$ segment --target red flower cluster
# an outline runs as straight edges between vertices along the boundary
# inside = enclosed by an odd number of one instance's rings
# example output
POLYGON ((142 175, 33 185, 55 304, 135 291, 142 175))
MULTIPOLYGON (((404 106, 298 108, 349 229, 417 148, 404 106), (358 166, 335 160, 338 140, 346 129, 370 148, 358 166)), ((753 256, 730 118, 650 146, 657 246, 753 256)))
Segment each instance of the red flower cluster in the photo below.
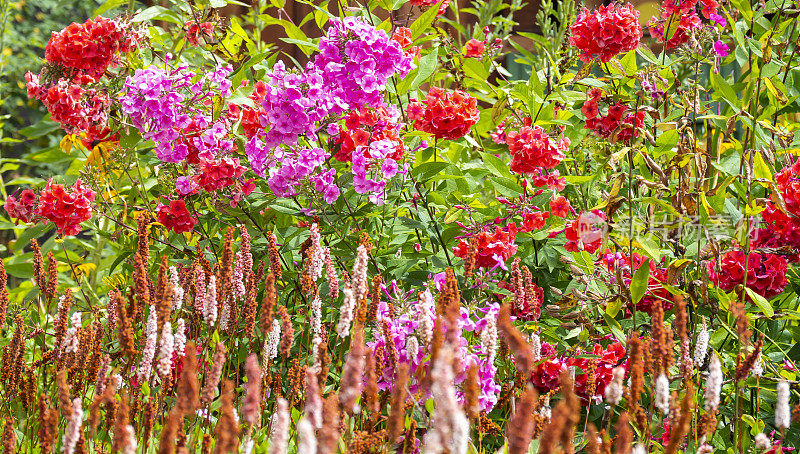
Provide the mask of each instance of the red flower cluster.
POLYGON ((622 361, 626 354, 626 348, 619 342, 611 344, 604 348, 598 343, 595 344, 590 354, 599 358, 589 358, 580 356, 568 358, 567 364, 571 366, 576 366, 581 370, 575 374, 575 393, 581 398, 584 403, 588 403, 592 401, 597 404, 602 402, 606 386, 610 383, 613 378, 613 368, 620 366, 627 367, 627 360, 622 361), (590 372, 593 377, 594 385, 594 393, 589 396, 589 380, 590 372), (590 366, 593 362, 596 368, 591 373, 590 366))
POLYGON ((191 216, 185 204, 184 200, 174 200, 167 205, 159 204, 157 211, 157 216, 158 222, 176 233, 182 233, 191 231, 198 220, 191 216))
POLYGON ((784 199, 785 205, 788 212, 796 216, 800 216, 800 160, 796 160, 791 166, 786 167, 776 175, 776 181, 780 192, 784 199))
MULTIPOLYGON (((657 304, 660 304, 665 311, 672 309, 671 294, 664 288, 662 284, 667 282, 667 269, 662 267, 658 267, 651 259, 648 264, 650 270, 647 291, 640 301, 636 305, 636 309, 651 315, 657 304)), ((616 276, 618 268, 624 281, 622 285, 629 287, 633 275, 643 264, 646 258, 636 253, 632 253, 632 267, 631 264, 631 255, 621 252, 613 253, 607 249, 600 262, 610 271, 612 275, 616 276)))
MULTIPOLYGON (((98 17, 81 24, 73 23, 58 33, 54 32, 47 44, 45 54, 47 61, 64 76, 58 77, 26 74, 28 97, 41 100, 53 119, 61 124, 62 129, 69 134, 86 133, 85 139, 91 142, 103 139, 108 134, 99 134, 105 129, 110 102, 107 94, 85 86, 95 82, 103 76, 109 67, 118 63, 120 53, 128 52, 137 46, 143 36, 116 21, 102 17, 98 17)), ((53 74, 43 70, 41 74, 53 74)))
POLYGON ((466 43, 464 51, 464 56, 468 58, 480 58, 483 54, 485 50, 485 43, 473 38, 466 43))
POLYGON ((533 174, 537 168, 553 169, 564 159, 570 143, 569 139, 563 137, 557 141, 552 139, 539 125, 524 126, 517 130, 506 134, 506 143, 509 147, 512 158, 510 169, 519 174, 533 174))
POLYGON ((184 25, 186 40, 193 45, 198 45, 201 34, 204 39, 213 37, 214 25, 212 22, 203 22, 199 24, 195 21, 187 21, 184 25))
POLYGON ((437 87, 432 87, 428 93, 425 102, 412 102, 407 109, 407 113, 410 120, 414 121, 414 128, 432 134, 438 139, 445 139, 454 140, 466 135, 479 118, 479 112, 477 106, 477 99, 467 93, 459 90, 448 93, 437 87))
MULTIPOLYGON (((787 270, 787 261, 783 258, 774 254, 750 252, 748 259, 747 287, 764 298, 769 299, 781 293, 787 284, 786 274, 787 270)), ((745 253, 740 250, 733 250, 725 253, 719 263, 720 273, 717 272, 717 261, 713 260, 707 264, 710 279, 716 286, 725 291, 730 291, 744 282, 745 274, 745 253)))
POLYGON ((45 188, 40 192, 38 213, 37 214, 55 223, 58 228, 58 232, 67 235, 74 235, 81 231, 80 224, 91 217, 92 205, 96 195, 90 188, 83 186, 81 180, 77 180, 69 192, 61 184, 53 184, 51 180, 45 188))
POLYGON ((639 22, 639 12, 635 10, 632 4, 619 5, 613 4, 602 6, 595 11, 590 11, 586 8, 582 9, 575 22, 570 28, 571 32, 570 43, 582 52, 580 59, 586 63, 598 56, 603 63, 607 62, 620 53, 636 49, 643 35, 639 22))
MULTIPOLYGON (((518 247, 515 243, 517 228, 516 224, 510 223, 506 231, 496 225, 494 231, 486 230, 477 233, 476 267, 491 268, 501 265, 512 256, 516 253, 518 247)), ((454 254, 458 257, 462 258, 466 257, 470 249, 469 238, 460 240, 458 245, 453 248, 454 254)))
MULTIPOLYGON (((370 143, 381 140, 391 140, 394 144, 394 151, 386 157, 398 161, 402 158, 406 149, 401 136, 399 125, 392 121, 386 108, 373 109, 363 106, 359 111, 351 111, 345 119, 346 130, 342 130, 334 141, 334 145, 339 145, 338 152, 334 155, 339 162, 349 162, 352 158, 352 153, 359 145, 368 147, 370 143)), ((365 156, 371 158, 367 150, 365 156)))
POLYGON ((645 114, 643 111, 633 111, 623 103, 619 102, 608 108, 608 112, 605 116, 601 116, 598 107, 598 101, 603 97, 603 91, 598 88, 593 88, 588 92, 589 98, 581 109, 582 113, 586 116, 585 129, 593 129, 596 135, 602 138, 606 138, 613 142, 619 141, 628 142, 633 138, 639 136, 637 129, 643 127, 645 114))
POLYGON ((234 158, 227 157, 214 161, 201 160, 200 165, 200 171, 202 172, 195 176, 198 185, 207 192, 213 192, 232 185, 244 174, 245 168, 234 158))
POLYGON ((18 198, 13 195, 9 195, 4 206, 6 211, 16 224, 20 221, 27 224, 33 220, 36 210, 36 205, 38 201, 36 194, 31 189, 27 189, 22 191, 18 198))
POLYGON ((78 84, 70 82, 66 79, 61 79, 49 86, 40 85, 40 77, 27 72, 26 76, 28 95, 42 101, 54 121, 59 122, 63 130, 69 134, 84 132, 88 134, 104 129, 110 102, 107 95, 94 89, 86 89, 78 84))
MULTIPOLYGON (((592 254, 600 247, 602 243, 606 217, 605 213, 599 210, 595 210, 588 212, 582 212, 576 219, 569 222, 564 232, 567 240, 565 247, 566 250, 572 252, 585 250, 592 254)), ((554 232, 551 237, 558 233, 554 232)))
MULTIPOLYGON (((765 227, 754 231, 751 236, 751 246, 755 248, 780 248, 788 246, 796 251, 800 249, 800 217, 787 215, 771 202, 768 202, 765 209, 761 214, 763 220, 766 225, 765 227)), ((790 262, 797 263, 800 258, 797 253, 785 256, 790 262)))
POLYGON ((53 32, 45 50, 45 57, 49 63, 60 65, 68 69, 71 77, 81 74, 85 74, 96 79, 102 76, 108 67, 118 63, 118 52, 128 52, 133 47, 137 45, 138 39, 135 35, 127 35, 125 28, 116 21, 99 16, 94 19, 89 19, 83 24, 72 23, 64 29, 57 33, 53 32))
MULTIPOLYGON (((253 102, 256 108, 231 104, 228 105, 228 115, 234 122, 238 120, 241 114, 241 125, 245 134, 248 138, 252 138, 260 131, 264 129, 260 121, 259 116, 264 114, 262 104, 267 91, 266 84, 262 81, 258 81, 254 86, 251 94, 249 97, 253 102)), ((246 79, 242 85, 246 87, 247 83, 246 79)))
POLYGON ((557 352, 554 346, 543 342, 541 345, 540 356, 545 360, 535 366, 531 377, 531 381, 535 388, 541 393, 546 393, 560 387, 560 376, 567 368, 567 362, 558 356, 557 352))
MULTIPOLYGON (((669 26, 669 32, 673 35, 666 41, 666 49, 672 49, 686 43, 691 36, 692 31, 702 26, 702 22, 697 13, 698 0, 665 0, 663 4, 663 10, 660 18, 653 17, 648 24, 651 35, 660 42, 664 42, 665 36, 665 27, 669 26)), ((712 14, 716 14, 719 6, 717 0, 700 0, 702 15, 709 20, 712 14)))
POLYGON ((413 41, 411 31, 408 27, 400 27, 395 30, 392 36, 392 40, 398 42, 403 49, 405 55, 411 55, 414 57, 419 57, 421 50, 420 46, 413 46, 413 41))

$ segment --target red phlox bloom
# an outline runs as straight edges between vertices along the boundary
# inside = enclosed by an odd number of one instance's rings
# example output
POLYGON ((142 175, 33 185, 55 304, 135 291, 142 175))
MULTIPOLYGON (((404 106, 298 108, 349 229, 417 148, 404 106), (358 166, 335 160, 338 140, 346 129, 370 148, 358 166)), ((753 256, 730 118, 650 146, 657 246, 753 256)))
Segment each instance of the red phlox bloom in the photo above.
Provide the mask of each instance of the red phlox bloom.
POLYGON ((404 54, 408 55, 412 55, 414 57, 419 57, 421 50, 420 46, 412 46, 413 42, 411 30, 406 27, 398 27, 393 34, 391 39, 399 43, 404 50, 404 54))
POLYGON ((636 49, 643 35, 639 22, 639 12, 629 3, 622 5, 612 4, 600 7, 595 11, 590 11, 586 8, 582 9, 575 22, 570 28, 571 32, 570 43, 582 52, 580 59, 587 63, 598 56, 603 63, 607 62, 620 53, 636 49))
POLYGON ((620 141, 628 142, 633 138, 639 136, 638 129, 644 127, 645 112, 633 110, 623 103, 619 102, 609 107, 606 116, 601 116, 598 106, 598 102, 603 95, 603 91, 597 87, 588 91, 589 98, 580 110, 586 115, 585 128, 594 130, 596 136, 608 139, 612 142, 620 141))
POLYGON ((428 93, 424 102, 414 102, 409 105, 407 112, 410 120, 414 121, 414 128, 432 134, 438 139, 444 139, 455 140, 468 134, 470 129, 479 120, 479 112, 477 106, 477 99, 467 93, 460 90, 449 92, 437 87, 432 87, 428 93))
POLYGON ((196 218, 192 217, 187 208, 184 200, 173 200, 167 205, 159 204, 157 211, 157 216, 158 222, 176 233, 182 233, 191 231, 196 223, 198 222, 196 218))
POLYGON ((65 79, 61 79, 48 87, 34 85, 38 84, 38 76, 31 75, 28 79, 28 88, 29 94, 39 95, 41 100, 50 114, 52 119, 60 123, 65 132, 71 134, 90 131, 95 126, 105 127, 110 101, 107 94, 91 89, 86 89, 77 84, 69 82, 65 79))
POLYGON ((789 214, 800 216, 800 160, 797 160, 790 166, 784 168, 775 176, 779 192, 783 197, 786 208, 789 214))
POLYGON ((549 169, 556 167, 564 158, 570 143, 569 139, 563 137, 558 140, 554 140, 538 125, 521 127, 518 131, 509 132, 506 137, 506 143, 509 147, 509 151, 512 157, 510 169, 519 174, 533 174, 538 167, 549 169))
POLYGON ((21 191, 19 197, 10 194, 4 205, 6 211, 16 224, 20 221, 27 224, 33 220, 38 199, 35 193, 29 189, 21 191))
POLYGON ((195 176, 196 181, 201 188, 208 192, 216 191, 232 185, 244 174, 245 168, 239 164, 238 160, 228 157, 213 161, 201 160, 200 165, 201 173, 195 176))
POLYGON ((692 34, 692 31, 702 26, 702 22, 699 16, 693 11, 689 12, 684 15, 676 16, 670 21, 670 15, 666 10, 660 19, 652 18, 648 25, 650 33, 658 42, 664 42, 664 30, 666 25, 670 23, 670 28, 675 28, 675 31, 670 39, 666 43, 666 49, 672 49, 678 47, 688 42, 692 34), (676 17, 680 17, 679 21, 676 17))
POLYGON ((561 373, 567 370, 567 362, 557 354, 555 347, 548 343, 542 342, 540 354, 544 360, 535 366, 531 376, 531 381, 535 388, 541 393, 546 393, 560 387, 560 377, 561 373))
MULTIPOLYGON (((786 274, 787 270, 787 262, 783 257, 766 253, 750 252, 748 260, 747 287, 768 300, 781 293, 787 284, 786 274)), ((720 273, 717 272, 717 259, 710 261, 707 265, 710 279, 716 286, 725 291, 732 290, 744 282, 745 272, 745 253, 740 250, 733 250, 725 253, 719 263, 720 273)))
POLYGON ((363 106, 359 111, 351 111, 345 119, 345 127, 334 140, 334 144, 339 146, 338 152, 334 155, 339 162, 349 162, 352 158, 353 151, 359 146, 366 146, 365 153, 366 158, 372 158, 368 150, 370 143, 382 140, 389 140, 394 143, 394 152, 387 154, 388 158, 399 161, 407 150, 400 134, 400 128, 398 124, 393 122, 386 108, 373 109, 363 106))
POLYGON ((590 354, 600 358, 572 357, 568 359, 567 364, 571 366, 575 366, 581 369, 575 376, 575 392, 585 404, 591 402, 598 403, 602 402, 606 386, 610 383, 613 378, 613 368, 620 366, 627 368, 627 360, 622 361, 626 354, 626 350, 621 343, 616 342, 611 344, 604 348, 598 343, 595 344, 590 354), (589 368, 591 362, 596 362, 596 368, 594 372, 595 385, 594 394, 588 396, 589 368))
POLYGON ((606 217, 605 213, 599 210, 592 210, 594 211, 582 212, 576 219, 569 222, 565 231, 565 235, 567 239, 565 246, 566 250, 572 252, 584 250, 593 253, 601 246, 603 238, 606 217))
POLYGON ((564 218, 571 212, 572 212, 572 208, 568 200, 563 196, 558 196, 551 200, 551 215, 564 218))
MULTIPOLYGON (((498 263, 498 259, 505 261, 515 254, 518 248, 515 242, 517 232, 517 228, 516 224, 510 223, 506 231, 499 226, 495 226, 494 231, 486 230, 476 234, 478 239, 477 244, 476 267, 491 268, 495 267, 498 263)), ((460 240, 458 245, 453 248, 454 254, 458 257, 462 258, 466 257, 470 249, 469 238, 460 240)))
POLYGON ((523 219, 519 231, 528 232, 540 229, 545 226, 546 220, 549 218, 550 214, 549 212, 537 211, 531 211, 527 209, 522 214, 523 219))
POLYGON ((61 184, 53 184, 52 179, 40 193, 38 210, 37 214, 53 222, 58 228, 58 232, 65 235, 74 235, 80 232, 80 224, 91 218, 92 206, 96 193, 88 187, 83 186, 79 178, 68 192, 61 184))
MULTIPOLYGON (((672 309, 673 305, 671 301, 672 297, 668 290, 665 289, 662 284, 667 282, 667 268, 661 266, 657 266, 653 259, 648 261, 649 273, 648 286, 644 296, 636 305, 637 310, 652 314, 657 304, 660 304, 665 311, 672 309)), ((629 287, 633 274, 640 268, 647 258, 637 253, 632 253, 632 267, 631 264, 631 255, 621 252, 613 253, 607 249, 601 260, 602 264, 615 276, 617 275, 617 269, 620 268, 619 273, 622 277, 624 281, 622 285, 629 287)))
POLYGON ((468 58, 480 58, 485 50, 485 43, 473 38, 466 43, 464 51, 464 56, 468 58))
POLYGON ((214 25, 212 22, 203 22, 199 24, 195 21, 187 21, 184 25, 186 40, 193 45, 198 45, 201 34, 204 39, 213 37, 214 25))
POLYGON ((260 122, 259 115, 264 115, 265 111, 262 105, 266 94, 267 89, 266 84, 262 81, 258 81, 254 86, 251 94, 249 97, 257 108, 250 107, 233 104, 228 104, 228 117, 235 122, 241 117, 241 125, 245 134, 248 138, 252 138, 264 129, 260 122))
POLYGON ((108 67, 118 64, 119 60, 118 53, 128 51, 137 44, 138 39, 126 39, 126 29, 116 21, 99 16, 82 24, 73 23, 59 32, 53 32, 45 48, 45 57, 49 63, 60 65, 68 69, 68 73, 72 77, 82 73, 98 78, 104 74, 108 67))
MULTIPOLYGON (((788 215, 779 209, 776 205, 771 202, 767 202, 766 208, 761 214, 765 227, 753 231, 751 238, 751 246, 754 248, 783 248, 787 246, 796 251, 800 250, 800 218, 795 216, 788 215)), ((800 258, 796 252, 785 256, 787 260, 793 263, 797 263, 800 258)))

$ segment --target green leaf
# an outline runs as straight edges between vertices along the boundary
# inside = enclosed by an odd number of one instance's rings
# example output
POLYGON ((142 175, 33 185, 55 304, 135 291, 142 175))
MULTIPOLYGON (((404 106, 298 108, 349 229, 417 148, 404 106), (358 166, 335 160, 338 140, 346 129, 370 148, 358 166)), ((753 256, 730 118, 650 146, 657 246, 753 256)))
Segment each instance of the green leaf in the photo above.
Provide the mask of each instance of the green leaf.
POLYGON ((747 294, 758 308, 768 317, 774 317, 774 310, 772 306, 768 300, 762 296, 752 290, 748 287, 744 287, 747 294))
POLYGON ((414 40, 421 36, 423 32, 427 30, 433 22, 436 17, 439 9, 435 7, 431 7, 416 19, 410 26, 412 38, 414 40))
POLYGON ((411 84, 410 90, 415 90, 432 75, 436 67, 438 60, 438 49, 435 49, 426 55, 420 58, 416 76, 411 84))
POLYGON ((514 181, 509 178, 494 176, 490 178, 494 185, 495 189, 499 192, 504 196, 509 197, 517 197, 523 193, 523 188, 518 184, 514 181))
POLYGON ((630 289, 632 301, 635 305, 641 300, 647 291, 650 272, 649 264, 650 258, 644 261, 636 271, 631 282, 631 287, 630 289))
POLYGON ((20 128, 19 133, 29 139, 37 138, 45 135, 51 132, 58 130, 60 127, 59 123, 44 119, 35 124, 21 129, 20 128))
POLYGON ((731 85, 722 77, 718 74, 713 72, 711 74, 711 85, 715 92, 720 94, 724 100, 726 100, 732 108, 738 110, 739 99, 731 85))
POLYGON ((480 154, 487 169, 494 175, 502 177, 509 177, 510 173, 507 165, 504 161, 497 157, 489 153, 481 152, 480 154))
POLYGON ((622 304, 622 298, 616 298, 607 303, 606 309, 606 314, 610 317, 615 317, 618 313, 621 308, 622 304))
POLYGON ((426 181, 432 177, 438 174, 450 165, 449 163, 440 161, 435 162, 429 162, 423 163, 415 167, 411 171, 413 176, 419 180, 426 181))
POLYGON ((93 16, 98 16, 110 10, 126 4, 129 2, 126 0, 108 0, 95 10, 93 16))

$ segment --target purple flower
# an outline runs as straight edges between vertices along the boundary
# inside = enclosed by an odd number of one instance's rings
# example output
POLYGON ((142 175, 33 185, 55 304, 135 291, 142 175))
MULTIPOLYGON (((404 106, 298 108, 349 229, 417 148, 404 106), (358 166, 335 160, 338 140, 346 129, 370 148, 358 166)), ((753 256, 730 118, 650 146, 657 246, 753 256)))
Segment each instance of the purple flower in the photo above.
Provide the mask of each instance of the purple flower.
POLYGON ((722 27, 726 27, 727 21, 723 16, 713 13, 709 17, 712 22, 713 22, 722 27))
POLYGON ((181 195, 187 195, 193 192, 199 188, 198 184, 192 177, 188 176, 182 176, 177 178, 176 183, 176 188, 177 192, 181 195))
POLYGON ((729 53, 729 46, 720 40, 719 40, 714 43, 714 50, 717 56, 725 58, 729 53))

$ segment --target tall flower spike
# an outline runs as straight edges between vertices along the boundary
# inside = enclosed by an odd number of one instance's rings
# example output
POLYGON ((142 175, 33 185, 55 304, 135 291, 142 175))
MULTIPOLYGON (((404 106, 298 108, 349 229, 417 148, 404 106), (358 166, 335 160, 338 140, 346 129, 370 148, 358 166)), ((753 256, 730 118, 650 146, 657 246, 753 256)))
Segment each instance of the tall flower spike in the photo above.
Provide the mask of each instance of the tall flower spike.
POLYGON ((779 430, 784 431, 790 427, 791 423, 791 411, 789 403, 790 395, 790 385, 784 378, 777 384, 777 399, 775 407, 775 425, 779 430))
POLYGON ((162 330, 160 341, 160 346, 158 362, 157 366, 158 372, 161 377, 166 377, 171 373, 172 367, 172 359, 175 348, 175 338, 172 332, 172 328, 170 323, 164 323, 162 330))
POLYGON ((147 381, 150 377, 152 369, 152 365, 156 350, 156 345, 158 333, 157 322, 157 312, 154 305, 150 307, 146 328, 146 337, 145 346, 142 352, 141 362, 137 372, 137 376, 140 381, 147 381))
POLYGON ((280 339, 281 339, 281 324, 279 320, 273 318, 272 327, 268 334, 262 350, 262 368, 267 369, 270 361, 278 356, 280 339))
POLYGON ((606 402, 613 406, 618 405, 623 395, 623 382, 626 372, 624 367, 620 366, 613 369, 612 374, 612 379, 606 387, 605 390, 605 398, 606 402))
POLYGON ((698 334, 695 345, 694 358, 694 362, 700 367, 704 362, 708 348, 709 340, 710 338, 709 333, 704 326, 698 334))
POLYGON ((307 416, 302 416, 297 424, 297 452, 307 454, 316 454, 317 450, 317 441, 314 427, 307 416))
POLYGON ((172 304, 173 302, 172 310, 176 311, 180 310, 183 302, 184 296, 184 290, 180 284, 180 277, 178 272, 175 266, 169 266, 170 284, 173 292, 172 299, 172 304))
POLYGON ((246 395, 242 409, 243 421, 251 425, 255 425, 258 421, 260 415, 261 405, 261 382, 262 374, 256 355, 252 354, 246 360, 245 370, 247 378, 246 395))
POLYGON ((670 408, 670 400, 669 379, 663 373, 657 378, 654 392, 655 406, 661 410, 664 415, 668 415, 670 408))
POLYGON ((290 417, 289 413, 288 402, 282 397, 278 397, 276 403, 276 409, 273 417, 272 430, 270 434, 269 454, 286 454, 288 446, 290 417))
POLYGON ((448 344, 440 349, 438 357, 432 367, 432 381, 431 390, 435 403, 435 407, 431 422, 431 428, 423 437, 422 454, 428 454, 450 453, 459 454, 467 453, 469 434, 469 422, 458 403, 455 391, 453 369, 454 352, 448 344))
POLYGON ((206 302, 206 278, 204 270, 198 265, 195 269, 195 296, 194 305, 195 311, 203 315, 206 302))
POLYGON ((321 277, 324 265, 325 265, 325 254, 323 246, 321 245, 319 228, 317 223, 313 223, 310 229, 311 233, 310 237, 311 241, 311 262, 309 270, 309 273, 312 279, 316 282, 321 277))
POLYGON ((712 351, 706 384, 705 393, 705 408, 707 412, 717 411, 720 401, 720 395, 723 382, 723 377, 720 360, 712 351))
POLYGON ((332 299, 336 299, 338 295, 339 291, 339 280, 337 272, 331 256, 330 248, 325 248, 325 262, 326 278, 328 283, 329 289, 329 294, 332 299))
POLYGON ((71 454, 75 453, 75 449, 81 434, 81 430, 84 413, 82 407, 80 398, 77 397, 72 400, 71 410, 72 408, 71 415, 64 434, 62 440, 63 445, 62 449, 65 454, 71 454))
POLYGON ((351 326, 354 316, 357 303, 353 292, 348 285, 343 289, 344 297, 339 313, 339 320, 336 327, 336 331, 340 338, 344 338, 348 336, 350 332, 351 326))
POLYGON ((177 321, 176 331, 174 336, 175 348, 175 353, 180 357, 184 356, 185 352, 186 340, 187 342, 186 333, 186 328, 184 319, 180 317, 177 321))
POLYGON ((216 322, 218 314, 217 291, 216 279, 215 276, 210 276, 208 285, 205 291, 205 295, 203 309, 204 320, 212 327, 216 322))
POLYGON ((366 297, 368 289, 367 270, 367 265, 368 257, 366 248, 362 243, 357 249, 357 254, 353 270, 353 274, 352 278, 354 295, 357 303, 366 297))

